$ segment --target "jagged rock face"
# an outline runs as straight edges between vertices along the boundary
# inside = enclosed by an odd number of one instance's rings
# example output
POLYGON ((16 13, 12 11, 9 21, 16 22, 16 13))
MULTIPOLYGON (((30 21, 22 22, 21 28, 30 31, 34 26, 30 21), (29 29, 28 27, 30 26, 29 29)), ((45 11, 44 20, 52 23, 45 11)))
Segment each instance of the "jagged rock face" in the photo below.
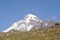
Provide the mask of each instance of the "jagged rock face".
POLYGON ((9 26, 11 27, 7 29, 2 32, 8 32, 14 29, 14 30, 23 31, 21 32, 30 31, 32 29, 38 29, 50 26, 54 25, 54 23, 53 22, 40 20, 37 16, 30 14, 29 14, 25 16, 23 20, 18 21, 12 24, 12 26, 9 26))

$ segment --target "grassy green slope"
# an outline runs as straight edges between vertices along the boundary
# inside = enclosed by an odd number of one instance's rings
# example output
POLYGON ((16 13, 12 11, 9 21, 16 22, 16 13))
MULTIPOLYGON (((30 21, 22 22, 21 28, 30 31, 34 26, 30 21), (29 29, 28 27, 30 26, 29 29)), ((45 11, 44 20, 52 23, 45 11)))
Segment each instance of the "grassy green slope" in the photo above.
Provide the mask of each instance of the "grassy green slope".
POLYGON ((7 36, 7 35, 1 37, 0 35, 0 40, 60 40, 60 25, 56 25, 56 26, 49 28, 47 28, 39 30, 34 30, 27 32, 23 32, 25 33, 21 32, 16 34, 12 34, 7 36))

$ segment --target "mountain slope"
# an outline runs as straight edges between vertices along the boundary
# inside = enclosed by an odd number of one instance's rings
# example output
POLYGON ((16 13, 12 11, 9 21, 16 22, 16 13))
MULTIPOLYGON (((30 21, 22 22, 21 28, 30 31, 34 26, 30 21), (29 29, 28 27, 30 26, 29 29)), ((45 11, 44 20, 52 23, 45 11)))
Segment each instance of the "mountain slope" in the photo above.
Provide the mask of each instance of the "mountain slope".
POLYGON ((0 40, 60 40, 60 24, 47 28, 44 28, 40 30, 32 30, 28 32, 19 32, 17 33, 15 32, 10 35, 9 31, 8 33, 4 33, 3 35, 5 36, 0 36, 0 40))

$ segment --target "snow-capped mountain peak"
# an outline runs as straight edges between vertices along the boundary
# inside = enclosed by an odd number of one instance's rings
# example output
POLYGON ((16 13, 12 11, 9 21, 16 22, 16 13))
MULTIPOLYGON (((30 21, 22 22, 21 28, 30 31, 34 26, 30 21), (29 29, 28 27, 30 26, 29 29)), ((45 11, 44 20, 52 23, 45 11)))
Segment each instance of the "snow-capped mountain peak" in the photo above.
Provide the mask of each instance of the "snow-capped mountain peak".
POLYGON ((26 18, 24 18, 27 23, 29 23, 30 20, 33 20, 38 21, 38 17, 32 14, 29 14, 24 17, 26 18))
POLYGON ((7 29, 2 32, 8 32, 12 30, 16 30, 21 31, 23 32, 32 30, 33 28, 38 29, 42 28, 43 27, 51 26, 55 24, 52 24, 47 21, 40 20, 38 17, 32 14, 29 14, 25 16, 23 20, 20 20, 12 24, 12 26, 11 26, 7 29))
POLYGON ((34 26, 30 24, 30 20, 33 20, 38 21, 38 17, 32 14, 29 14, 25 16, 23 20, 20 20, 12 24, 12 26, 11 26, 7 29, 2 32, 7 32, 13 29, 16 30, 27 31, 28 31, 34 26))
POLYGON ((32 14, 27 14, 29 15, 24 16, 29 18, 38 17, 32 14))

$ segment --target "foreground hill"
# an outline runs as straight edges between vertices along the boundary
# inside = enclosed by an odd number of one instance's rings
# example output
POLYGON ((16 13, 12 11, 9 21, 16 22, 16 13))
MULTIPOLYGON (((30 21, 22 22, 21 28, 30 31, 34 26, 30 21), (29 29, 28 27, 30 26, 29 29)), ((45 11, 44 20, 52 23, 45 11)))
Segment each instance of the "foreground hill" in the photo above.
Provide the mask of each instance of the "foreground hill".
POLYGON ((16 31, 12 33, 13 32, 9 33, 11 32, 5 33, 0 33, 0 40, 60 40, 60 24, 56 24, 55 26, 47 28, 45 28, 37 30, 32 30, 28 32, 16 32, 16 31))

